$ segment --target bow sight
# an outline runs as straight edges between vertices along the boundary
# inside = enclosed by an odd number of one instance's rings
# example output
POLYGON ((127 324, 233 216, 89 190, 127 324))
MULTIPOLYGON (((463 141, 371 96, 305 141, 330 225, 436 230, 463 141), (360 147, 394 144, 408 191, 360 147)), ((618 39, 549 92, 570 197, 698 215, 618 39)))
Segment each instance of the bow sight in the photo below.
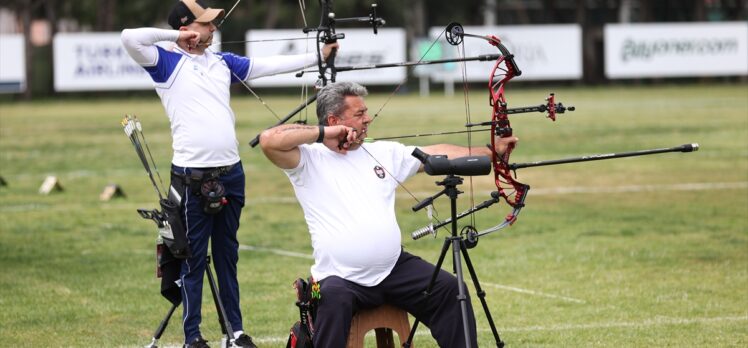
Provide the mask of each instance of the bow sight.
MULTIPOLYGON (((377 16, 377 3, 371 5, 371 11, 368 17, 364 16, 359 17, 337 18, 336 17, 334 12, 328 12, 325 16, 325 12, 323 9, 321 16, 320 26, 316 27, 307 27, 302 29, 303 33, 315 32, 313 31, 322 32, 327 32, 331 30, 334 31, 335 25, 337 23, 367 23, 371 25, 374 35, 378 34, 378 28, 387 22, 382 18, 377 16)), ((329 37, 325 37, 326 40, 321 42, 330 43, 338 39, 344 39, 346 35, 342 33, 338 34, 330 33, 335 35, 330 35, 329 37)))
MULTIPOLYGON (((318 27, 314 28, 304 28, 302 32, 307 33, 317 31, 317 43, 323 43, 328 44, 337 42, 337 40, 345 38, 345 34, 336 34, 335 27, 337 22, 343 23, 350 22, 368 23, 371 24, 374 34, 378 34, 378 27, 384 24, 384 20, 376 15, 377 4, 372 4, 372 10, 368 17, 360 17, 336 18, 335 14, 332 10, 332 1, 320 1, 321 6, 320 23, 318 27)), ((322 87, 327 85, 328 80, 327 73, 329 69, 329 81, 335 83, 337 71, 334 64, 336 53, 334 48, 324 60, 319 46, 317 51, 319 78, 317 85, 322 87)))
MULTIPOLYGON (((555 121, 557 114, 562 114, 569 110, 571 112, 576 110, 574 106, 566 106, 560 102, 555 104, 555 94, 551 93, 548 98, 546 98, 547 103, 535 106, 511 108, 505 108, 505 114, 515 114, 536 112, 547 113, 546 117, 554 121, 555 121)), ((464 125, 468 128, 478 126, 491 126, 494 121, 485 121, 487 122, 469 123, 464 125)))

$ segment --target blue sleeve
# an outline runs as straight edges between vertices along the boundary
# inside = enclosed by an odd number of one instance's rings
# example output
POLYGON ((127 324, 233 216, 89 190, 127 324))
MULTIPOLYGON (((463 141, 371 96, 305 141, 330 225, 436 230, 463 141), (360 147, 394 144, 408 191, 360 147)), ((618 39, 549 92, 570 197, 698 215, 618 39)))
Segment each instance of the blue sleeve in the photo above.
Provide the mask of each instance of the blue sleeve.
POLYGON ((166 82, 174 71, 179 62, 182 57, 182 55, 178 53, 168 51, 159 46, 156 46, 158 50, 158 60, 156 66, 144 67, 144 68, 151 76, 152 80, 157 83, 162 83, 166 82))
POLYGON ((232 53, 221 52, 219 53, 225 62, 232 73, 231 79, 231 83, 237 83, 241 81, 237 77, 241 78, 241 80, 246 80, 249 72, 250 62, 250 58, 242 56, 237 55, 232 53))

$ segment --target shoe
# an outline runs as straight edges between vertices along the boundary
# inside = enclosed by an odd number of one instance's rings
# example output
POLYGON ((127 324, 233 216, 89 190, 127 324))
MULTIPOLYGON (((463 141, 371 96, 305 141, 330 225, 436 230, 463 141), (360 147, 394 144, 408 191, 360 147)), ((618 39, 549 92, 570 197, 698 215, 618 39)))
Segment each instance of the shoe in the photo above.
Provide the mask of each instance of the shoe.
POLYGON ((198 337, 193 340, 193 341, 189 343, 184 345, 184 348, 210 348, 210 346, 206 343, 208 342, 201 337, 199 335, 198 337))
POLYGON ((241 334, 239 337, 234 340, 234 347, 251 348, 257 348, 257 347, 253 342, 251 337, 246 334, 241 334))

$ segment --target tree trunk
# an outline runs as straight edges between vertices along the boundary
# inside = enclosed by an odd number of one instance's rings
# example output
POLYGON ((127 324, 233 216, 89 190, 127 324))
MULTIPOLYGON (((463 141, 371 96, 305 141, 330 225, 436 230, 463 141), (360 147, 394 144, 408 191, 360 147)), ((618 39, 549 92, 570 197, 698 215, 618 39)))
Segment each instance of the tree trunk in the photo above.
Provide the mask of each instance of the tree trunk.
POLYGON ((583 80, 587 83, 593 83, 596 79, 596 68, 597 60, 595 54, 595 38, 592 32, 592 26, 588 21, 587 9, 585 0, 576 0, 576 21, 582 26, 583 44, 582 43, 583 51, 583 80))
POLYGON ((632 15, 632 0, 620 0, 618 15, 618 22, 621 23, 631 23, 632 15))
POLYGON ((513 9, 516 14, 518 23, 521 24, 530 24, 530 19, 529 15, 527 11, 527 8, 524 2, 523 2, 518 1, 513 3, 514 7, 513 9))
POLYGON ((639 3, 640 13, 640 22, 649 22, 653 21, 653 15, 652 2, 650 1, 642 1, 639 3))
POLYGON ((546 17, 542 19, 547 23, 554 24, 559 23, 561 17, 559 12, 560 12, 555 0, 545 0, 543 4, 545 9, 546 17))
POLYGON ((116 0, 97 0, 97 15, 96 22, 95 26, 97 31, 113 31, 116 12, 116 0))
POLYGON ((33 7, 34 5, 28 1, 24 1, 23 4, 19 4, 18 9, 19 16, 21 17, 24 39, 25 61, 25 77, 26 81, 25 85, 25 89, 22 95, 22 99, 29 100, 33 97, 32 89, 33 61, 33 49, 31 41, 31 27, 33 7))
POLYGON ((705 21, 707 20, 706 15, 706 11, 705 7, 704 0, 693 0, 694 2, 694 16, 693 20, 698 21, 705 21))
POLYGON ((483 24, 486 26, 496 26, 496 13, 497 5, 496 0, 484 0, 484 19, 483 24))
POLYGON ((424 37, 428 35, 426 25, 426 10, 424 4, 424 0, 407 0, 405 4, 405 19, 405 25, 407 42, 415 42, 416 38, 424 37))
POLYGON ((278 21, 278 17, 280 8, 280 4, 278 0, 266 0, 267 12, 265 17, 264 28, 267 29, 272 29, 276 27, 278 21))
MULTIPOLYGON (((58 19, 57 12, 57 8, 58 0, 47 0, 44 4, 46 18, 49 24, 50 28, 50 36, 51 40, 50 44, 49 55, 47 58, 47 61, 52 62, 54 61, 54 51, 53 46, 54 38, 58 31, 58 27, 57 25, 58 19)), ((54 64, 50 64, 50 73, 47 77, 47 84, 49 87, 47 94, 54 94, 54 64)))

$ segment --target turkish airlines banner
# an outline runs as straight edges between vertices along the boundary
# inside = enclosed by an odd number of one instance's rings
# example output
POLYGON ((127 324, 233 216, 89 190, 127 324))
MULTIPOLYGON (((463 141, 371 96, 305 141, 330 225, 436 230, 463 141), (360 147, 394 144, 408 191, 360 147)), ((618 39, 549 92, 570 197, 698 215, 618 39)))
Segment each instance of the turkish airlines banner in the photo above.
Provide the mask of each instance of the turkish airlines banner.
MULTIPOLYGON (((338 31, 345 34, 345 38, 338 41, 341 47, 335 60, 335 66, 358 66, 374 64, 403 62, 406 58, 406 43, 405 30, 401 28, 380 28, 375 36, 371 29, 347 29, 338 31)), ((246 34, 247 46, 246 55, 252 57, 312 53, 317 51, 316 38, 316 33, 310 33, 308 37, 299 30, 284 29, 282 30, 250 30, 246 34), (290 38, 296 40, 272 41, 290 38)), ((405 81, 407 77, 407 70, 403 67, 393 68, 339 72, 336 81, 352 81, 367 85, 374 85, 399 84, 405 81)), ((301 77, 296 77, 295 73, 282 74, 255 79, 250 81, 251 86, 271 87, 313 85, 318 79, 318 69, 316 65, 305 70, 301 77)))
MULTIPOLYGON (((53 44, 54 56, 54 86, 56 91, 92 91, 115 90, 153 89, 153 83, 147 72, 132 60, 122 45, 119 32, 100 32, 98 33, 60 33, 55 36, 53 44)), ((157 43, 166 49, 170 49, 176 43, 170 42, 157 43)), ((214 42, 220 42, 220 33, 214 33, 214 42)), ((211 49, 219 51, 221 45, 212 45, 211 49)))
POLYGON ((25 91, 26 87, 26 76, 25 53, 24 39, 22 34, 0 34, 0 93, 17 93, 25 91))
POLYGON ((613 79, 651 77, 679 77, 748 75, 748 22, 722 22, 718 23, 694 23, 624 24, 606 25, 604 29, 605 71, 607 77, 613 79))
MULTIPOLYGON (((492 26, 465 26, 463 32, 481 36, 496 35, 515 57, 515 62, 523 74, 514 80, 574 80, 581 79, 583 75, 582 46, 582 31, 580 26, 576 24, 562 25, 492 26)), ((432 27, 429 32, 432 41, 439 36, 439 41, 430 51, 437 50, 439 54, 426 53, 430 60, 454 58, 463 56, 462 47, 449 45, 444 37, 444 27, 432 27)), ((462 81, 461 63, 448 64, 428 66, 429 74, 433 79, 441 81, 447 79, 462 81)), ((466 37, 464 41, 464 57, 470 57, 488 54, 499 54, 498 49, 482 39, 466 37)), ((495 61, 490 62, 467 62, 465 66, 467 81, 474 82, 486 81, 495 61)), ((411 60, 419 60, 425 52, 421 52, 411 60)))

